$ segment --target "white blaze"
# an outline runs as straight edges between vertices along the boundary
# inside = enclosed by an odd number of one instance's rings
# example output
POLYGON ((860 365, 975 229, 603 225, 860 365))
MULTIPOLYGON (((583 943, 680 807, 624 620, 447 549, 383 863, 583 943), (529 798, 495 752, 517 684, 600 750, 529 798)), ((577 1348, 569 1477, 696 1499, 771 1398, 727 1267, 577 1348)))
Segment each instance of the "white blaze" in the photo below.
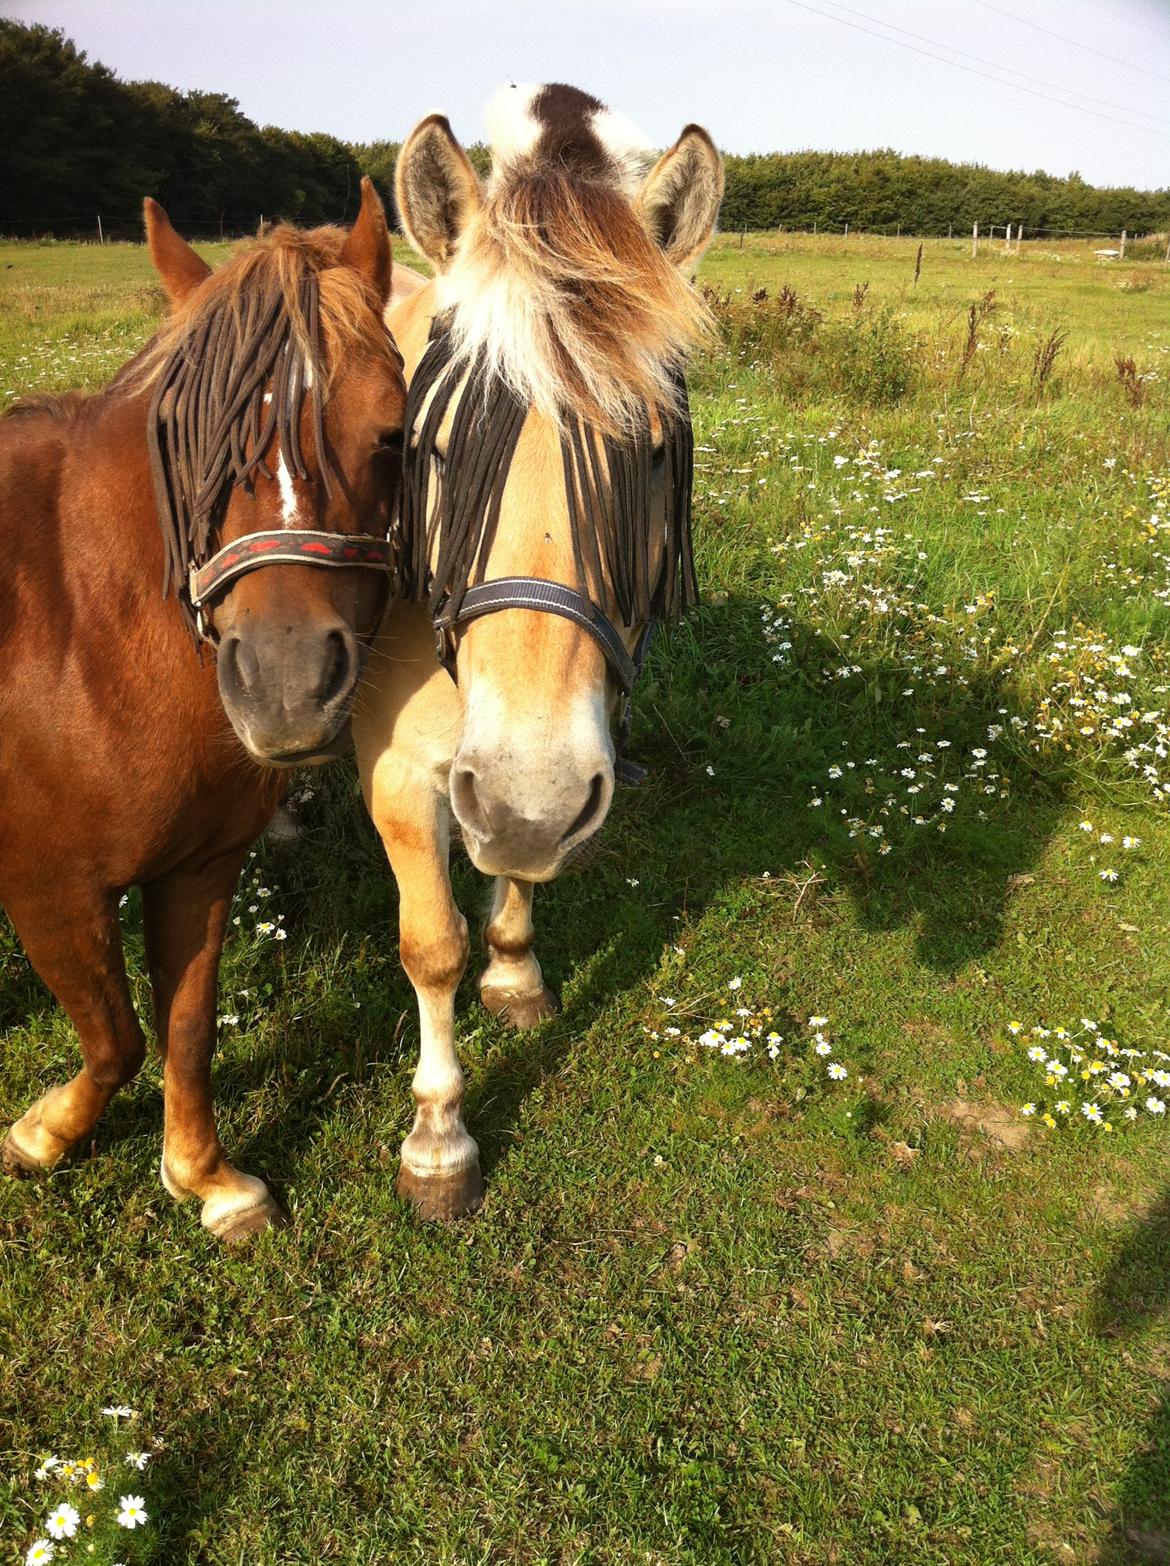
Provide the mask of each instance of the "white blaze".
POLYGON ((298 502, 291 473, 285 460, 283 452, 279 452, 277 467, 277 479, 281 496, 283 525, 287 528, 293 528, 299 519, 298 502))

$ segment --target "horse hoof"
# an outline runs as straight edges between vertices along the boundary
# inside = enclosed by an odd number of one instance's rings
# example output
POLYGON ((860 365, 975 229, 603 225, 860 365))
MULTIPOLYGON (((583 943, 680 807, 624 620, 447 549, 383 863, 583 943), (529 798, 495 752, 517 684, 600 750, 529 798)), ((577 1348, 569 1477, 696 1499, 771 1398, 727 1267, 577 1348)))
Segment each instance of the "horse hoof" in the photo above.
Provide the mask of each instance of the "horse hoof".
POLYGON ((288 1214, 271 1198, 268 1203, 256 1208, 249 1209, 232 1217, 211 1231, 225 1244, 232 1245, 245 1242, 253 1236, 266 1230, 287 1227, 290 1221, 288 1214))
POLYGON ((43 1172, 44 1166, 15 1142, 10 1131, 0 1148, 0 1160, 6 1173, 19 1178, 26 1178, 43 1172))
POLYGON ((241 1210, 226 1213, 210 1222, 204 1217, 204 1226, 217 1238, 227 1245, 239 1244, 268 1229, 287 1227, 290 1221, 284 1209, 269 1195, 265 1201, 241 1210))
POLYGON ((283 801, 277 808, 264 834, 267 843, 281 846, 296 843, 306 835, 305 829, 296 812, 283 801))
MULTIPOLYGON (((260 1178, 227 1167, 232 1180, 226 1189, 211 1192, 203 1201, 201 1220, 204 1227, 217 1238, 229 1244, 240 1242, 266 1229, 286 1226, 289 1217, 260 1178)), ((185 1189, 174 1182, 164 1174, 164 1182, 174 1195, 185 1189)))
POLYGON ((482 989, 480 993, 482 1003, 488 1011, 510 1027, 517 1030, 527 1030, 557 1014, 560 1008, 559 1000, 552 990, 545 986, 534 995, 521 995, 489 988, 482 989))
POLYGON ((0 1149, 0 1160, 8 1173, 21 1177, 46 1172, 56 1166, 69 1150, 69 1145, 44 1129, 35 1113, 35 1107, 11 1127, 0 1149), (28 1121, 28 1137, 21 1131, 28 1121))
POLYGON ((481 1207, 484 1197, 484 1180, 477 1160, 458 1172, 448 1175, 420 1176, 403 1165, 398 1176, 397 1189, 398 1195, 410 1203, 424 1221, 451 1221, 474 1214, 481 1207))

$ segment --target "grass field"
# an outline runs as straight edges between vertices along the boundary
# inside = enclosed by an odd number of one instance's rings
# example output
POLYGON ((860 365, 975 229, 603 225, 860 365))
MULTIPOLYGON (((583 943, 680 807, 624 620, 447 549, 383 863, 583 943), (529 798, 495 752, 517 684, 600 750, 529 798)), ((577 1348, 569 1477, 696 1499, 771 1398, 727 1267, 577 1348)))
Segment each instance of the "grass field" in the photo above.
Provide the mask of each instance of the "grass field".
MULTIPOLYGON (((279 1189, 295 1222, 244 1251, 219 1250, 157 1184, 162 1107, 153 1063, 111 1109, 86 1156, 43 1181, 0 1184, 0 1563, 17 1562, 67 1486, 32 1476, 45 1452, 104 1459, 122 1402, 138 1411, 125 1439, 162 1441, 147 1472, 110 1471, 103 1497, 143 1493, 152 1520, 111 1554, 57 1556, 169 1563, 759 1563, 971 1566, 1170 1561, 1170 1134, 1159 1112, 1170 968, 1170 638, 1170 269, 1151 262, 1099 265, 1088 247, 926 245, 915 285, 916 241, 734 235, 702 267, 729 344, 696 366, 697 536, 705 605, 656 650, 638 695, 634 749, 650 780, 620 797, 592 862, 538 896, 539 955, 565 1009, 533 1035, 512 1034, 477 1010, 469 976, 460 1021, 470 1128, 480 1142, 491 1193, 478 1220, 452 1229, 421 1227, 393 1194, 418 1028, 393 939, 394 893, 346 764, 309 778, 305 842, 254 860, 223 969, 217 1092, 226 1144, 279 1189)), ((100 383, 147 333, 160 305, 140 248, 0 245, 0 404, 29 389, 100 383)), ((71 1035, 5 927, 0 930, 1 1120, 74 1068, 71 1035)), ((484 885, 461 863, 456 888, 469 914, 483 904, 484 885)), ((144 1010, 136 898, 124 910, 144 1010)))

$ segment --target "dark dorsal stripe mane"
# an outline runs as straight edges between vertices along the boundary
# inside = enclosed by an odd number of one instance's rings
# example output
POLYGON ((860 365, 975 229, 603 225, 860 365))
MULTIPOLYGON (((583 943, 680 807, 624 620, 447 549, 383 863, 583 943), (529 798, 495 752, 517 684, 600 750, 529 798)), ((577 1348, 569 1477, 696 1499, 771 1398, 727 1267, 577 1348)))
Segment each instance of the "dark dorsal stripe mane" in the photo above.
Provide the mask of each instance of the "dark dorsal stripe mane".
MULTIPOLYGON (((403 591, 426 603, 437 621, 454 620, 469 587, 482 582, 498 527, 502 495, 527 409, 503 381, 489 375, 480 359, 469 363, 457 359, 446 318, 434 319, 429 345, 409 386, 406 416, 407 444, 402 511, 403 591), (434 443, 458 386, 465 380, 463 394, 454 413, 445 460, 437 462, 434 443), (432 482, 438 488, 432 515, 428 518, 432 482)), ((648 411, 633 434, 624 437, 601 434, 572 413, 565 416, 561 443, 577 588, 585 596, 611 594, 619 622, 630 629, 679 614, 697 601, 691 534, 693 439, 684 381, 679 373, 677 409, 656 410, 661 424, 665 499, 665 537, 656 570, 652 566, 652 496, 655 460, 648 411)))
POLYGON ((279 282, 250 287, 238 302, 225 301, 208 310, 162 365, 150 407, 147 432, 158 513, 167 556, 164 593, 175 590, 192 630, 196 621, 185 593, 190 570, 207 561, 234 484, 249 486, 256 472, 275 477, 265 460, 275 438, 290 475, 303 479, 309 476, 300 441, 301 412, 306 394, 310 396, 317 464, 326 493, 331 493, 330 471, 323 437, 323 391, 325 371, 321 356, 318 278, 306 267, 299 286, 299 307, 309 346, 309 371, 279 282))

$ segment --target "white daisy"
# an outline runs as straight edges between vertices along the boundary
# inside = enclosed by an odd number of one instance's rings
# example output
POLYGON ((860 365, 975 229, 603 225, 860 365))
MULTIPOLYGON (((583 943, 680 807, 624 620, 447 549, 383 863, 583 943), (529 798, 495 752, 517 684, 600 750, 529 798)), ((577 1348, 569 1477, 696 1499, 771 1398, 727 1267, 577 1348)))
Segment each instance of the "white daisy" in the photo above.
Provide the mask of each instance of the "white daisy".
POLYGON ((45 1524, 47 1532, 56 1540, 73 1537, 76 1533, 80 1517, 79 1511, 67 1503, 62 1503, 48 1517, 45 1524))
POLYGON ((117 1515, 117 1520, 120 1525, 130 1530, 147 1523, 148 1515, 144 1508, 144 1500, 143 1496, 125 1495, 120 1498, 120 1509, 117 1515))

